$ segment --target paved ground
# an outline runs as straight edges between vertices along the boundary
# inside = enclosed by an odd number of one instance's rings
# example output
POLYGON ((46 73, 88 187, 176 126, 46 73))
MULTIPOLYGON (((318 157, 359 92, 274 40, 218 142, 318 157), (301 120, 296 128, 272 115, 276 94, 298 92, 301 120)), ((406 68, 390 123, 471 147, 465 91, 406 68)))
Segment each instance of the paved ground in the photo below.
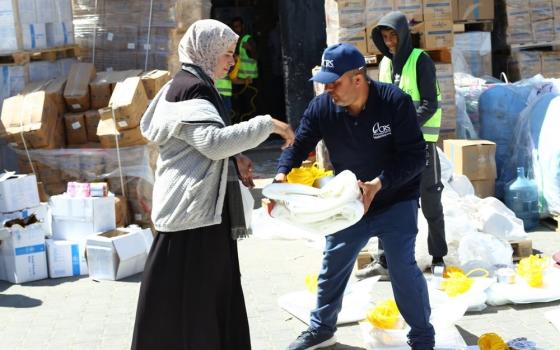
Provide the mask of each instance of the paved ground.
MULTIPOLYGON (((141 276, 135 275, 122 281, 112 282, 106 281, 96 282, 86 277, 78 278, 51 279, 20 285, 13 285, 0 281, 0 349, 129 349, 137 298, 141 276)), ((252 335, 253 349, 258 350, 283 349, 305 328, 304 324, 277 306, 277 298, 285 293, 304 289, 304 275, 318 271, 322 252, 302 241, 264 240, 253 238, 239 242, 244 287, 252 335)), ((517 306, 490 307, 482 312, 467 314, 458 324, 458 328, 468 344, 475 344, 477 336, 486 332, 496 332, 506 339, 524 336, 536 341, 541 348, 551 350, 560 349, 560 331, 554 328, 543 316, 545 311, 560 307, 560 302, 517 306)), ((337 334, 339 342, 333 349, 365 349, 358 324, 340 327, 337 334)), ((560 233, 548 231, 538 231, 530 234, 534 247, 548 254, 560 250, 560 233)), ((371 298, 378 299, 391 297, 389 282, 379 282, 376 286, 371 298)))

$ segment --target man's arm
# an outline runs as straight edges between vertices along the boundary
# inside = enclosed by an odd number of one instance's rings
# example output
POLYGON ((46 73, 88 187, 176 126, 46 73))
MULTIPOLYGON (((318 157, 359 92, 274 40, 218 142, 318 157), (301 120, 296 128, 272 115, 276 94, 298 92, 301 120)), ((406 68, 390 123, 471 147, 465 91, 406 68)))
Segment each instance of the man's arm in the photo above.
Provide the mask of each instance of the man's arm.
POLYGON ((393 161, 387 166, 379 177, 383 189, 398 187, 408 182, 423 171, 426 166, 426 146, 416 117, 416 113, 410 96, 402 92, 397 108, 391 130, 394 140, 394 145, 396 149, 396 154, 393 161))
POLYGON ((322 138, 318 126, 317 116, 319 112, 317 110, 314 103, 312 102, 305 111, 301 119, 300 124, 296 131, 295 141, 291 147, 285 149, 281 155, 278 164, 276 181, 284 182, 286 176, 292 168, 300 166, 303 161, 308 157, 309 152, 311 152, 322 138))
POLYGON ((421 126, 434 115, 438 107, 437 94, 437 82, 435 65, 429 56, 425 53, 420 55, 417 64, 417 83, 421 98, 420 105, 416 110, 418 121, 421 126))

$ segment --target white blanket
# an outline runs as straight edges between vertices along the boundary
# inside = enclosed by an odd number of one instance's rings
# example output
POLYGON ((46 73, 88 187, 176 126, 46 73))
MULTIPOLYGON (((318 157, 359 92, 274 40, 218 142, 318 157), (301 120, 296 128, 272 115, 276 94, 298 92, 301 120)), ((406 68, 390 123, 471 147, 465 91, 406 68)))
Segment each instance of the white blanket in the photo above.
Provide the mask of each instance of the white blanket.
POLYGON ((336 176, 320 189, 308 186, 297 184, 273 183, 263 188, 263 195, 277 202, 271 212, 272 217, 317 234, 326 235, 337 232, 354 224, 360 220, 364 213, 360 190, 355 176, 352 172, 345 170, 336 176))

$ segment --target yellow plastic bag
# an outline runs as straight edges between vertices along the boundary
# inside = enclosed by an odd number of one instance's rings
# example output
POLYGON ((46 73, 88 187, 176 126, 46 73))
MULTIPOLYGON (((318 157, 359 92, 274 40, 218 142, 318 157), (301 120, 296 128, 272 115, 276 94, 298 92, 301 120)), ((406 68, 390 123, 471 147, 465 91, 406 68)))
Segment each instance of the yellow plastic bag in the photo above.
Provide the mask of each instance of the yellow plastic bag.
POLYGON ((451 267, 447 273, 448 278, 444 278, 441 284, 442 289, 444 290, 449 297, 454 297, 464 293, 468 291, 471 287, 475 280, 469 277, 472 273, 479 271, 484 272, 484 277, 487 277, 489 273, 485 270, 480 268, 474 269, 465 274, 461 269, 457 268, 451 269, 451 267))
POLYGON ((521 259, 517 268, 517 273, 523 278, 524 278, 531 287, 541 287, 543 284, 543 273, 544 269, 548 266, 549 262, 548 257, 541 257, 537 255, 531 255, 531 256, 521 259))
POLYGON ((320 168, 315 164, 313 166, 307 167, 293 168, 287 176, 287 182, 290 183, 301 184, 305 185, 312 186, 317 179, 327 176, 333 176, 333 170, 327 170, 320 168))
POLYGON ((387 299, 379 302, 372 308, 367 312, 367 320, 374 326, 378 328, 385 329, 394 329, 398 328, 399 324, 398 322, 401 316, 395 301, 394 299, 387 299))
POLYGON ((318 275, 316 274, 309 274, 305 276, 305 283, 307 290, 311 293, 316 294, 317 292, 318 279, 318 275))
POLYGON ((229 73, 229 77, 232 81, 233 80, 237 78, 240 67, 240 60, 239 56, 235 56, 235 63, 233 67, 229 73))
POLYGON ((479 337, 477 344, 480 350, 508 350, 509 348, 508 346, 501 337, 494 333, 485 333, 479 337))

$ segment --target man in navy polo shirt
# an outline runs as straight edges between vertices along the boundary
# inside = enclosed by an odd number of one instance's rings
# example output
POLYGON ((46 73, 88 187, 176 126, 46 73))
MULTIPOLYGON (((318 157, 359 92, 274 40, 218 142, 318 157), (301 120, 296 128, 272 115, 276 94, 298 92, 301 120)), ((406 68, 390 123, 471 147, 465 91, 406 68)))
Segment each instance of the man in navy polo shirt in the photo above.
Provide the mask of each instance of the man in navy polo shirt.
POLYGON ((418 202, 421 173, 426 165, 426 154, 425 145, 411 98, 393 85, 372 81, 366 77, 364 56, 351 44, 337 44, 327 48, 323 53, 321 69, 311 80, 325 84, 325 92, 312 100, 303 115, 296 136, 294 145, 284 151, 281 156, 275 181, 283 182, 291 169, 299 166, 320 139, 324 140, 336 173, 349 169, 358 177, 358 184, 362 191, 365 213, 362 219, 354 225, 326 237, 326 244, 321 269, 318 280, 317 307, 311 312, 310 327, 305 331, 289 346, 289 350, 317 349, 337 343, 335 337, 337 317, 341 309, 344 290, 351 275, 354 262, 358 254, 372 236, 376 236, 383 241, 395 300, 401 313, 411 329, 408 335, 410 347, 415 350, 434 349, 434 330, 429 321, 430 309, 426 282, 416 263, 414 252, 417 229, 418 202))

